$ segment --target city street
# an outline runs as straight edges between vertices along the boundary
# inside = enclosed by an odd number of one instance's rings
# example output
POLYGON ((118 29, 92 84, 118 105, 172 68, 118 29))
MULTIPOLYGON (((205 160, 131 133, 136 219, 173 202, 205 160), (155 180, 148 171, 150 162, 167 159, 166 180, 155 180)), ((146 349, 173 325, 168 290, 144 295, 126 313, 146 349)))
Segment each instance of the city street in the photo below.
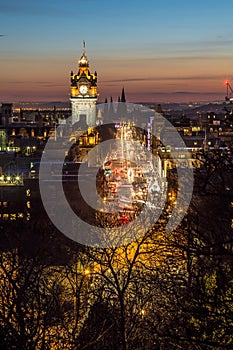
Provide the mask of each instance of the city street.
POLYGON ((98 185, 102 187, 102 191, 98 191, 104 199, 105 206, 102 211, 113 213, 118 212, 118 219, 124 224, 133 218, 146 206, 151 210, 159 208, 159 198, 164 190, 162 184, 156 164, 156 158, 149 152, 145 148, 139 141, 133 141, 132 127, 124 124, 119 126, 116 138, 119 140, 107 155, 104 161, 102 175, 103 173, 102 182, 98 185))

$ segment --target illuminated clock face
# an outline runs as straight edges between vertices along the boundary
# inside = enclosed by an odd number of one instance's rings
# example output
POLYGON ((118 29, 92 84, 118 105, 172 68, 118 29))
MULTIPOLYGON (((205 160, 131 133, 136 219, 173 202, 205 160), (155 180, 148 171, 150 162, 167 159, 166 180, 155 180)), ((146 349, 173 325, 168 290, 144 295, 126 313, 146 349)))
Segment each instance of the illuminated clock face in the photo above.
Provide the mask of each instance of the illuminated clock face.
POLYGON ((85 85, 80 85, 79 90, 82 95, 85 95, 87 93, 88 89, 89 88, 85 85))

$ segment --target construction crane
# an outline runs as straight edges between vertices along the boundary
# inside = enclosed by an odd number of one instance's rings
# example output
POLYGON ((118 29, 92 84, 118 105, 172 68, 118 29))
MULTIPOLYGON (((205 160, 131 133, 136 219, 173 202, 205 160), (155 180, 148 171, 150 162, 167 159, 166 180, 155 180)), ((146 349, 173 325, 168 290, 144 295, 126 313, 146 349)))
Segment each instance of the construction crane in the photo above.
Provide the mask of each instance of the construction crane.
POLYGON ((233 90, 230 84, 229 80, 227 80, 225 81, 226 89, 226 93, 225 100, 228 102, 233 103, 233 90))

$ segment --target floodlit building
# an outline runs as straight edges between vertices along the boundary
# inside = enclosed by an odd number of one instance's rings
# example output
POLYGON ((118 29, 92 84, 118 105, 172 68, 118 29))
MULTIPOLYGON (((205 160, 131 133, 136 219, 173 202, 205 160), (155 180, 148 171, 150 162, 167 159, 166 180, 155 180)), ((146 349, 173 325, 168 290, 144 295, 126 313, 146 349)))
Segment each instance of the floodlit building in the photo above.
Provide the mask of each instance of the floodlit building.
POLYGON ((86 55, 85 48, 85 43, 84 41, 82 55, 78 63, 78 73, 71 72, 71 92, 70 99, 72 107, 72 125, 85 120, 85 122, 88 126, 92 126, 96 124, 96 105, 98 97, 97 90, 97 73, 90 73, 89 66, 89 62, 86 55))

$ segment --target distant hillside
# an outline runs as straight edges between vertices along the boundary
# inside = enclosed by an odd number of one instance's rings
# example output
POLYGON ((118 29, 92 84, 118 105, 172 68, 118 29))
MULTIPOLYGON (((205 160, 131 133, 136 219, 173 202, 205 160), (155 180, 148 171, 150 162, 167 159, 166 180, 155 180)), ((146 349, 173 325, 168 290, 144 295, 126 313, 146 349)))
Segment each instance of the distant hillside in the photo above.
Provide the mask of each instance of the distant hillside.
MULTIPOLYGON (((165 113, 174 112, 182 113, 188 115, 188 114, 205 113, 213 112, 218 113, 223 113, 226 108, 230 110, 233 108, 233 106, 225 103, 217 102, 211 102, 209 103, 162 103, 161 106, 162 109, 165 113)), ((19 108, 42 109, 52 109, 55 107, 56 109, 65 108, 71 108, 70 102, 55 101, 51 102, 35 102, 15 102, 14 105, 15 108, 19 108)), ((157 109, 158 103, 150 102, 140 103, 152 109, 157 109)))
POLYGON ((53 109, 55 105, 56 109, 63 108, 71 108, 70 102, 52 101, 54 102, 42 102, 44 101, 39 102, 35 102, 31 101, 33 102, 16 102, 12 105, 14 105, 14 108, 21 108, 40 109, 53 109))

